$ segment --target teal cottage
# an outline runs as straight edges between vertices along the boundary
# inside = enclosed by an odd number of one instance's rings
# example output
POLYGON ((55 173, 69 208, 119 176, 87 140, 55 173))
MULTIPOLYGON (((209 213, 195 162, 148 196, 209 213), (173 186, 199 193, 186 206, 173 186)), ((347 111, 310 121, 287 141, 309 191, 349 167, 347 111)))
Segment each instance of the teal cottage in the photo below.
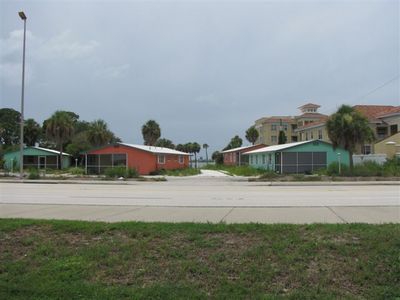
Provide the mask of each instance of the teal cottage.
POLYGON ((350 156, 348 151, 341 148, 334 149, 331 143, 319 140, 310 140, 308 141, 304 141, 278 145, 270 146, 247 152, 244 154, 249 156, 249 165, 256 168, 260 168, 277 172, 282 174, 287 173, 310 173, 315 170, 325 168, 333 162, 339 162, 343 165, 349 165, 350 161, 350 156))
MULTIPOLYGON (((59 152, 55 150, 33 146, 31 147, 25 147, 23 151, 23 162, 24 168, 36 168, 43 169, 50 168, 56 169, 58 165, 59 157, 59 152)), ((9 170, 14 169, 15 171, 19 168, 20 162, 20 150, 11 152, 5 153, 3 157, 4 161, 4 167, 9 170)), ((62 168, 68 168, 70 165, 71 155, 66 153, 62 153, 62 168)))

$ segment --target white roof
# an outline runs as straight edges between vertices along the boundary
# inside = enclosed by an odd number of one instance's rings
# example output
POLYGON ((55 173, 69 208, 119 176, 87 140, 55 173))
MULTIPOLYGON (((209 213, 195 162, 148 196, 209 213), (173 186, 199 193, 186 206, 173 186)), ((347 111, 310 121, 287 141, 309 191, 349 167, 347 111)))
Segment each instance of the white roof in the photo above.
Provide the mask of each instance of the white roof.
POLYGON ((117 144, 123 145, 129 147, 135 148, 153 153, 167 154, 186 155, 190 155, 190 154, 183 152, 167 148, 163 147, 150 146, 146 145, 140 145, 123 143, 119 143, 117 144))
MULTIPOLYGON (((45 148, 34 146, 29 147, 32 148, 48 152, 56 154, 57 154, 61 153, 59 151, 46 148, 45 148)), ((62 151, 62 155, 68 156, 72 156, 70 154, 63 152, 62 151)))
POLYGON ((238 151, 253 147, 254 146, 256 145, 251 145, 249 146, 244 146, 231 149, 225 150, 226 151, 221 151, 221 153, 226 153, 238 151))
POLYGON ((307 141, 295 142, 291 143, 269 146, 251 151, 244 153, 245 154, 250 154, 268 152, 274 152, 282 150, 296 146, 308 143, 315 141, 316 140, 309 140, 307 141))

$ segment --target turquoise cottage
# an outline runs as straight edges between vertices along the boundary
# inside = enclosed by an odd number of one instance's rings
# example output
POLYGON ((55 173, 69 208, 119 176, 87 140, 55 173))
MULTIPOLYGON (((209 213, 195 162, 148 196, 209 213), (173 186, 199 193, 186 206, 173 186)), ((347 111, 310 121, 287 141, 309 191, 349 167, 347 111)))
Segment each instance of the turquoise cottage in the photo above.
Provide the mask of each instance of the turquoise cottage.
MULTIPOLYGON (((45 148, 37 147, 25 147, 23 151, 23 162, 24 168, 51 168, 56 169, 58 165, 59 157, 59 152, 55 150, 45 148)), ((5 168, 9 170, 14 169, 15 172, 19 168, 20 156, 20 150, 6 153, 3 155, 4 163, 5 168), (13 168, 11 167, 13 164, 13 168)), ((70 165, 70 161, 71 155, 66 153, 62 153, 62 168, 68 168, 70 165)))
POLYGON ((348 151, 341 148, 334 149, 332 144, 319 140, 311 140, 271 146, 270 146, 247 152, 244 154, 249 156, 249 165, 256 168, 261 168, 283 174, 284 173, 310 173, 315 170, 325 168, 333 162, 339 162, 343 165, 349 165, 350 160, 350 156, 348 151))

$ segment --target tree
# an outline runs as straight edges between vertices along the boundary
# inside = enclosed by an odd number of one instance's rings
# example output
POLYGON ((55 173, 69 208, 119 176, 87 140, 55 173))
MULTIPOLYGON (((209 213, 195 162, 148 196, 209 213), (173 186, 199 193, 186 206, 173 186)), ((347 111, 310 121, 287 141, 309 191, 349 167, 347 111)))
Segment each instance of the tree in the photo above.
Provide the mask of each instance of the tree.
POLYGON ((87 131, 83 131, 76 134, 72 137, 71 141, 65 148, 67 153, 71 154, 74 158, 80 158, 80 154, 81 152, 89 150, 92 146, 89 142, 88 140, 87 131))
POLYGON ((212 160, 214 160, 217 165, 223 164, 223 154, 218 151, 216 151, 212 153, 212 160))
POLYGON ((197 168, 197 153, 199 153, 201 149, 200 143, 199 145, 197 142, 193 142, 195 143, 191 143, 192 147, 191 149, 195 156, 195 168, 197 168))
POLYGON ((46 135, 50 140, 55 142, 56 145, 59 149, 59 169, 63 168, 62 167, 62 156, 63 148, 64 144, 70 140, 73 135, 74 131, 74 118, 68 112, 62 111, 56 111, 51 117, 44 122, 46 129, 46 135))
POLYGON ((243 142, 241 138, 237 135, 233 137, 230 141, 228 145, 223 149, 224 151, 227 150, 235 148, 241 147, 243 142))
POLYGON ((38 142, 40 138, 42 133, 42 129, 41 127, 34 119, 30 118, 31 119, 27 119, 24 123, 24 143, 29 146, 34 146, 36 142, 38 142))
POLYGON ((177 151, 186 152, 185 145, 181 144, 178 144, 175 149, 176 149, 177 151))
POLYGON ((0 143, 8 146, 12 145, 19 144, 19 140, 20 134, 19 135, 20 125, 20 112, 10 108, 2 108, 0 111, 0 143))
POLYGON ((155 145, 155 146, 159 147, 163 147, 171 149, 175 149, 175 146, 171 140, 163 138, 159 139, 158 139, 155 145))
POLYGON ((144 144, 147 145, 153 146, 160 137, 161 135, 161 130, 159 125, 156 121, 152 120, 148 120, 142 127, 142 133, 144 141, 144 144))
POLYGON ((90 123, 87 132, 88 141, 94 146, 100 146, 105 144, 109 144, 111 141, 113 136, 112 132, 108 129, 107 123, 103 120, 101 118, 90 123))
POLYGON ((281 131, 280 129, 278 139, 278 144, 285 144, 287 140, 287 138, 285 133, 282 129, 281 131))
POLYGON ((206 153, 206 160, 208 164, 208 153, 207 149, 209 148, 209 145, 205 143, 202 145, 203 149, 205 149, 206 153))
POLYGON ((256 126, 251 126, 251 127, 247 129, 246 134, 246 138, 253 146, 257 140, 259 136, 259 133, 255 127, 256 126))
POLYGON ((373 132, 369 125, 368 119, 348 105, 342 105, 338 110, 338 111, 329 117, 326 123, 329 138, 332 142, 334 148, 341 147, 348 151, 350 155, 350 170, 353 170, 353 154, 355 151, 357 145, 373 141, 374 137, 373 132))

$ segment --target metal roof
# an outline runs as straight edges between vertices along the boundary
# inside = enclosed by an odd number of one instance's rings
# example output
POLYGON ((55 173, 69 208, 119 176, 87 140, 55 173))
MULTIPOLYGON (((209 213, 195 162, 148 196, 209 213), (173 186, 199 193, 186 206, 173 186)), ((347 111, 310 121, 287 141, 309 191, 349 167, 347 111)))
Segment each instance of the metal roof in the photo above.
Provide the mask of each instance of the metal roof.
POLYGON ((251 145, 249 146, 244 146, 230 149, 223 151, 220 152, 223 153, 227 153, 234 152, 247 149, 248 148, 250 148, 258 145, 251 145))
POLYGON ((163 147, 150 146, 146 145, 141 145, 122 143, 118 143, 119 145, 123 145, 125 146, 134 148, 149 152, 153 153, 166 154, 186 155, 190 155, 190 154, 183 152, 167 148, 163 147))
MULTIPOLYGON (((32 148, 48 152, 56 154, 57 154, 61 153, 59 151, 46 148, 44 148, 36 146, 32 146, 29 148, 32 148)), ((70 154, 63 152, 62 151, 62 155, 68 156, 72 156, 70 154)))
POLYGON ((267 152, 274 152, 287 149, 290 148, 300 145, 316 141, 320 142, 324 142, 323 141, 317 140, 310 140, 306 141, 296 142, 290 143, 277 145, 269 146, 255 150, 244 153, 245 155, 250 154, 260 153, 267 152))

